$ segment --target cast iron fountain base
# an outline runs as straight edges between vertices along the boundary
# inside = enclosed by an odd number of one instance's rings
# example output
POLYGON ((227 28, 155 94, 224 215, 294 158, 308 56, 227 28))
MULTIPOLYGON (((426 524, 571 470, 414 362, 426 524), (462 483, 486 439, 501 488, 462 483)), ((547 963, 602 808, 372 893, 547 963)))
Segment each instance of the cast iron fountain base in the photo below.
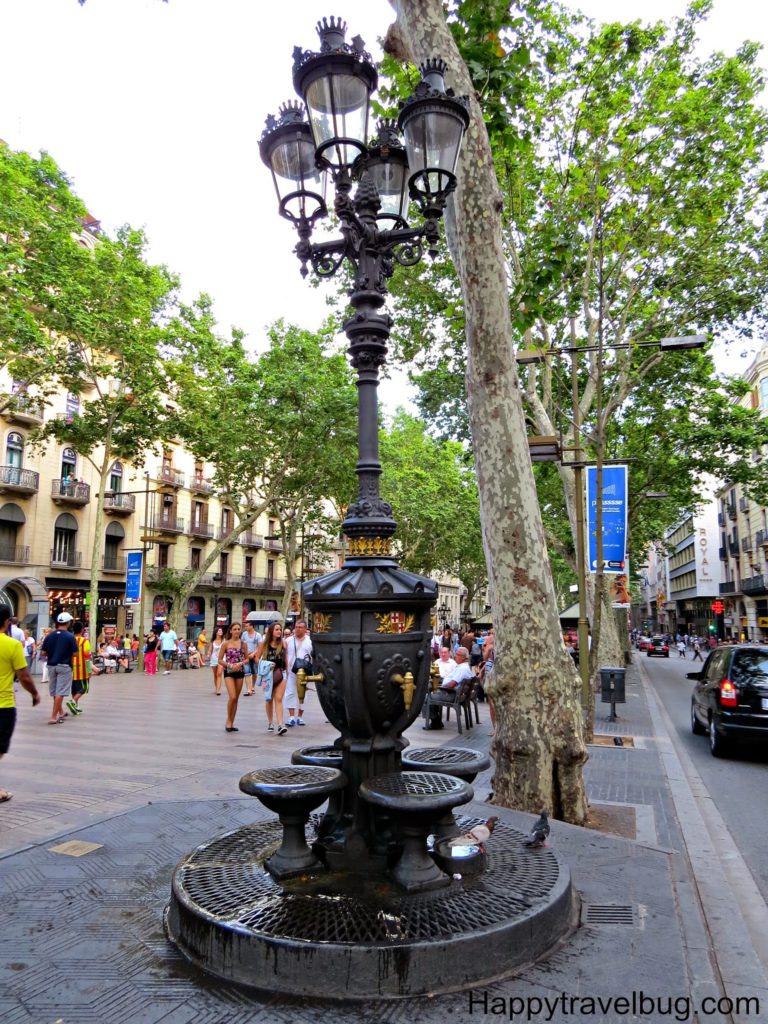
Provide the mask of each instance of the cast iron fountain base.
MULTIPOLYGON (((407 893, 389 880, 325 871, 279 882, 263 866, 282 841, 282 829, 277 821, 257 822, 199 846, 182 860, 174 872, 171 899, 164 918, 167 934, 184 955, 198 967, 222 979, 270 992, 338 1000, 405 997, 459 990, 490 982, 544 955, 574 927, 575 901, 568 869, 549 848, 531 850, 523 845, 525 835, 504 822, 505 811, 493 808, 501 818, 488 844, 488 870, 478 877, 450 880, 449 886, 433 892, 407 893)), ((458 815, 460 826, 470 828, 483 819, 458 815)), ((306 835, 311 841, 316 830, 310 821, 306 835)), ((487 817, 487 806, 474 809, 487 817)))

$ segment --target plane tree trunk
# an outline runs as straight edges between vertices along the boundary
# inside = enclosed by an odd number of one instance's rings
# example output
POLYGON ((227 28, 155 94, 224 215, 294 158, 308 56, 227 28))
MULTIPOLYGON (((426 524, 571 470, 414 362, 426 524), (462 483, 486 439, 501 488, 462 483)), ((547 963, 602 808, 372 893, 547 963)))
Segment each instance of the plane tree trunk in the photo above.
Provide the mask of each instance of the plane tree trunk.
POLYGON ((471 95, 471 122, 464 142, 456 194, 447 215, 447 235, 463 290, 466 324, 468 405, 480 494, 482 532, 495 611, 496 661, 489 692, 496 711, 494 802, 536 813, 544 807, 558 817, 579 824, 585 820, 587 807, 582 768, 586 760, 577 674, 562 642, 556 600, 526 437, 524 412, 516 371, 509 306, 507 269, 502 246, 501 199, 485 127, 466 67, 449 32, 440 0, 392 0, 398 16, 388 35, 387 47, 395 56, 417 62, 439 55, 448 62, 447 80, 457 93, 471 95))

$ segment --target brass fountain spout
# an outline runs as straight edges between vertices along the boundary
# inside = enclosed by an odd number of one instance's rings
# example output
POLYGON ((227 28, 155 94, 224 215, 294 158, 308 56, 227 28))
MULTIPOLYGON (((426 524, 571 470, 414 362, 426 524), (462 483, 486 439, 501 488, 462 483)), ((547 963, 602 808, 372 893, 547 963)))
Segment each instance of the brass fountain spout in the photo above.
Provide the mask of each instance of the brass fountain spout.
POLYGON ((320 673, 311 675, 307 674, 304 669, 300 669, 296 674, 297 682, 297 692, 300 703, 303 703, 305 698, 307 683, 311 682, 320 683, 324 683, 324 675, 320 673))

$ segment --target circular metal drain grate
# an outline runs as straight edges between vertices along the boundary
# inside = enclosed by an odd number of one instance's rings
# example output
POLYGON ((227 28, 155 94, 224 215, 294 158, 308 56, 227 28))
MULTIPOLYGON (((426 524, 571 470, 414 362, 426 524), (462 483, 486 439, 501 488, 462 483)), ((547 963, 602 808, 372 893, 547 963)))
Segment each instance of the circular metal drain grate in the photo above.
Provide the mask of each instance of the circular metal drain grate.
POLYGON ((480 760, 486 760, 486 755, 468 748, 442 747, 436 748, 419 748, 410 750, 403 754, 403 761, 426 764, 447 765, 473 764, 480 760))
MULTIPOLYGON (((489 870, 476 880, 432 893, 408 895, 388 883, 359 885, 358 890, 329 873, 301 882, 278 883, 260 865, 280 842, 281 829, 275 822, 253 824, 196 849, 177 870, 173 885, 177 894, 203 916, 274 939, 356 945, 446 941, 471 930, 473 934, 524 914, 548 898, 559 879, 558 861, 549 850, 531 850, 521 845, 526 836, 499 822, 488 845, 489 870)), ((459 817, 461 827, 471 828, 482 820, 459 817)))

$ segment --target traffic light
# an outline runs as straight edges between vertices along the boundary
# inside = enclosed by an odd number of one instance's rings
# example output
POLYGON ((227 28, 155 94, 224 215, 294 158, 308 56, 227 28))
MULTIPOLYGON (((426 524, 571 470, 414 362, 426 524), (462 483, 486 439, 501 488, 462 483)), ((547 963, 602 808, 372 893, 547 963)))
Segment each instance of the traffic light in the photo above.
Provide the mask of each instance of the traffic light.
POLYGON ((709 632, 713 634, 716 632, 716 627, 714 624, 710 624, 708 628, 709 628, 709 632))

